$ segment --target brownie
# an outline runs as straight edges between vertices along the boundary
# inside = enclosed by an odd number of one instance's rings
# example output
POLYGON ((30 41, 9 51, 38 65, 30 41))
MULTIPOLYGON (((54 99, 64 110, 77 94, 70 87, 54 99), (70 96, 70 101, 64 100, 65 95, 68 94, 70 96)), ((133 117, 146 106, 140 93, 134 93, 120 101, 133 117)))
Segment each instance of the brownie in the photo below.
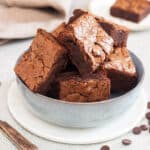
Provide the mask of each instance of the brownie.
POLYGON ((111 88, 112 92, 124 92, 128 91, 133 88, 136 84, 137 80, 137 77, 136 68, 132 59, 129 53, 129 52, 126 47, 121 47, 123 48, 116 48, 114 49, 114 53, 109 56, 109 61, 104 63, 104 67, 107 73, 107 74, 111 81, 111 88))
POLYGON ((92 102, 105 100, 109 98, 110 96, 110 81, 107 77, 105 73, 106 72, 100 72, 96 74, 93 74, 82 77, 77 73, 75 72, 66 72, 68 73, 59 74, 59 76, 56 80, 55 86, 55 92, 53 91, 52 93, 57 93, 57 97, 55 94, 55 99, 56 97, 58 98, 65 101, 74 102, 92 102))
POLYGON ((150 2, 149 2, 146 0, 116 0, 116 1, 113 5, 110 10, 111 15, 117 17, 128 20, 134 22, 138 23, 139 22, 145 18, 150 12, 150 2))
POLYGON ((83 9, 76 9, 73 11, 73 15, 69 18, 68 24, 73 22, 74 21, 82 15, 84 14, 88 14, 88 12, 86 11, 81 10, 83 9))
MULTIPOLYGON (((59 33, 65 29, 66 25, 66 23, 64 22, 60 24, 52 33, 53 36, 55 36, 55 38, 58 38, 59 33)), ((67 64, 65 70, 63 70, 63 72, 67 72, 70 71, 68 72, 73 71, 77 71, 76 67, 74 66, 69 58, 66 59, 68 59, 67 64)))
POLYGON ((20 78, 28 87, 28 88, 34 92, 42 94, 46 94, 52 81, 54 80, 56 74, 62 70, 65 67, 66 63, 66 55, 67 51, 63 46, 59 44, 55 38, 49 33, 48 34, 45 30, 39 29, 36 36, 33 41, 30 48, 27 52, 24 53, 19 62, 15 67, 15 72, 20 78))
POLYGON ((64 22, 60 24, 52 33, 52 35, 56 38, 57 38, 60 32, 63 31, 66 25, 66 23, 64 22))
MULTIPOLYGON (((117 24, 107 20, 102 17, 95 17, 100 26, 113 38, 114 42, 114 46, 118 47, 122 47, 127 45, 127 41, 129 32, 129 29, 127 27, 120 25, 117 24)), ((73 16, 69 19, 69 23, 73 22, 76 19, 80 16, 84 14, 85 14, 89 13, 80 9, 75 9, 73 12, 73 16)))
POLYGON ((127 42, 129 31, 129 29, 124 26, 120 25, 117 24, 110 21, 106 20, 105 19, 101 17, 102 18, 96 18, 100 26, 113 38, 114 42, 114 46, 117 47, 123 47, 127 46, 127 42))
POLYGON ((93 72, 102 64, 106 57, 106 55, 109 55, 113 50, 113 45, 114 43, 112 38, 100 27, 95 18, 93 15, 87 13, 83 13, 78 17, 72 20, 66 27, 59 35, 58 38, 61 43, 69 50, 69 53, 70 59, 82 75, 85 74, 93 72))

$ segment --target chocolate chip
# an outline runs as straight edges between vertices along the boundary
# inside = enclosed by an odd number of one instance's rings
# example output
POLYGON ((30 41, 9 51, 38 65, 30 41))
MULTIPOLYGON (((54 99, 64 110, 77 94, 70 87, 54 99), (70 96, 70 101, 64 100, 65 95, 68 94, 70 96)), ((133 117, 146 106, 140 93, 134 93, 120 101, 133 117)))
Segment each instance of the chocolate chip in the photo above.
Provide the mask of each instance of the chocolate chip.
POLYGON ((150 119, 150 112, 146 113, 146 117, 149 121, 150 119))
POLYGON ((148 130, 148 129, 147 125, 142 125, 140 126, 141 130, 146 131, 144 130, 148 130))
POLYGON ((105 145, 101 147, 101 150, 110 150, 109 146, 105 145))
POLYGON ((133 142, 129 139, 123 139, 122 142, 123 145, 129 145, 133 142))
POLYGON ((132 132, 137 135, 141 133, 141 128, 140 127, 136 127, 134 128, 133 128, 132 132))
POLYGON ((147 103, 147 108, 150 109, 150 102, 147 103))

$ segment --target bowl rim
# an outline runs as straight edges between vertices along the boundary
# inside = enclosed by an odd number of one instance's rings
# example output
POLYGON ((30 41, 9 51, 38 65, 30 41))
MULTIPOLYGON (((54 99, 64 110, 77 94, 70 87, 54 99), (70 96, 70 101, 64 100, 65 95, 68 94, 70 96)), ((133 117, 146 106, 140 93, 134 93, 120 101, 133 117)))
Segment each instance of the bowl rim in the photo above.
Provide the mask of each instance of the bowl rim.
MULTIPOLYGON (((22 84, 25 89, 26 89, 31 93, 36 96, 41 97, 42 101, 48 101, 46 102, 54 101, 54 102, 66 104, 71 105, 92 105, 111 103, 115 101, 121 100, 121 99, 126 97, 127 96, 131 94, 142 85, 143 82, 145 77, 145 68, 140 58, 132 52, 130 51, 129 51, 131 55, 131 57, 134 57, 139 61, 140 65, 141 66, 143 71, 142 74, 141 78, 136 85, 136 86, 127 92, 121 95, 116 97, 110 98, 107 100, 92 102, 71 102, 63 100, 57 99, 50 97, 37 93, 35 93, 28 88, 16 74, 16 76, 17 80, 22 84)), ((21 57, 19 57, 16 64, 17 64, 20 58, 21 57)))

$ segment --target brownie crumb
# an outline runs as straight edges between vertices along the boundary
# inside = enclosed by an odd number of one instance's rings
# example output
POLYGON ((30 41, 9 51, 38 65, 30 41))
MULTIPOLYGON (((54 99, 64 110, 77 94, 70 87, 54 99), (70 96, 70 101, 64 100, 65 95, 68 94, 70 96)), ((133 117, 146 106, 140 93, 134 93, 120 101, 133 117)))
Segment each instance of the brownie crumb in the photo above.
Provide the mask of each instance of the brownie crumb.
POLYGON ((106 145, 105 145, 101 147, 101 150, 110 150, 110 147, 106 145))
POLYGON ((133 142, 129 139, 123 139, 122 142, 123 145, 129 145, 133 142))
POLYGON ((147 103, 147 108, 150 109, 150 102, 147 103))
POLYGON ((146 117, 149 121, 150 119, 150 112, 146 113, 146 117))
POLYGON ((137 135, 139 135, 141 132, 141 128, 140 127, 137 127, 133 128, 132 132, 137 135))
POLYGON ((140 126, 141 130, 146 131, 144 130, 148 130, 148 129, 147 125, 142 125, 140 126))

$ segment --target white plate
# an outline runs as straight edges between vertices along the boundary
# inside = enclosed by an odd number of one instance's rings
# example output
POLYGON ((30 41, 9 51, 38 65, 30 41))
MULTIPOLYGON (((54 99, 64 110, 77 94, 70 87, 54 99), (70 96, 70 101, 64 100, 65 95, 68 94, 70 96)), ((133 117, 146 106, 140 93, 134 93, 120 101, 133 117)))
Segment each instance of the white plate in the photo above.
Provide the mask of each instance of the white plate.
POLYGON ((143 117, 145 113, 146 109, 146 99, 143 93, 141 93, 141 95, 133 107, 131 107, 127 113, 123 113, 121 117, 116 119, 111 119, 107 121, 110 123, 105 123, 105 126, 104 124, 98 128, 75 129, 73 128, 65 128, 51 124, 48 123, 41 120, 32 114, 26 107, 25 98, 21 94, 17 86, 16 82, 15 80, 10 87, 8 94, 8 106, 10 111, 12 115, 19 124, 32 133, 45 139, 54 141, 62 143, 75 144, 89 144, 107 141, 118 137, 126 133, 132 129, 143 117))
POLYGON ((107 19, 117 23, 120 24, 124 25, 130 29, 130 30, 135 31, 140 31, 150 29, 150 15, 148 16, 143 20, 139 23, 135 23, 121 19, 114 17, 110 15, 110 8, 115 1, 116 0, 90 0, 89 7, 89 12, 90 12, 96 15, 97 16, 102 16, 107 19))

